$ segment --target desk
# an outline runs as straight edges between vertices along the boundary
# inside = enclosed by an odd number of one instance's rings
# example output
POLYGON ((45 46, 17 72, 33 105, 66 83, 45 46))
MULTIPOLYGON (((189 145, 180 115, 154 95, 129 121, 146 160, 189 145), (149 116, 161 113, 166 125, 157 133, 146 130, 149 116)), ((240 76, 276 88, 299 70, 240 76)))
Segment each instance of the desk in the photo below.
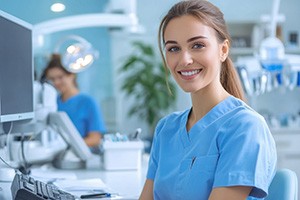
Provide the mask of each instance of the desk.
MULTIPOLYGON (((46 170, 50 172, 48 173, 55 172, 61 172, 73 174, 75 173, 78 179, 84 179, 99 178, 110 188, 115 191, 120 195, 125 197, 125 199, 138 199, 139 195, 142 190, 146 177, 147 168, 148 160, 148 155, 143 155, 142 168, 139 170, 109 171, 103 170, 101 160, 99 156, 94 156, 88 161, 86 169, 76 170, 65 170, 57 169, 50 167, 46 170)), ((12 200, 10 187, 12 183, 8 182, 0 182, 0 200, 12 200)))

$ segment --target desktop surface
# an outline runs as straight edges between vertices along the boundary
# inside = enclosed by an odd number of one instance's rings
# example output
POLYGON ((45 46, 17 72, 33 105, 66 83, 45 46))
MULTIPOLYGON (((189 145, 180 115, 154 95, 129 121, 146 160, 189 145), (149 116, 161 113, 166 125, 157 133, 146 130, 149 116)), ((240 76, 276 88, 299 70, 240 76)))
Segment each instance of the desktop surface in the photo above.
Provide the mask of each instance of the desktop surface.
MULTIPOLYGON (((122 197, 122 199, 138 199, 143 187, 145 181, 148 161, 148 156, 146 155, 143 156, 142 166, 140 170, 113 170, 109 171, 103 169, 103 165, 99 156, 94 154, 93 157, 88 161, 86 169, 76 170, 65 170, 53 168, 52 166, 44 166, 40 168, 33 169, 33 171, 38 170, 47 173, 47 176, 51 175, 51 173, 55 174, 60 173, 70 177, 75 174, 77 179, 75 180, 100 179, 103 181, 105 185, 122 197)), ((12 182, 0 182, 0 200, 12 200, 11 191, 10 187, 12 182)))

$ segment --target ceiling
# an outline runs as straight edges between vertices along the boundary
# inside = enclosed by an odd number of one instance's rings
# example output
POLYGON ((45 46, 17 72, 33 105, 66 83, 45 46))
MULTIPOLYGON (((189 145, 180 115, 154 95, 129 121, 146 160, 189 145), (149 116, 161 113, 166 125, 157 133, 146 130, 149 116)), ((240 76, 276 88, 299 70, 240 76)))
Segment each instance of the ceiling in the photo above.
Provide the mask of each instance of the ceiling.
POLYGON ((87 0, 89 1, 83 0, 70 1, 64 0, 61 1, 47 0, 0 0, 0 9, 8 13, 24 20, 32 24, 36 24, 45 21, 58 18, 74 15, 84 14, 91 13, 102 13, 109 0, 87 0), (50 10, 50 6, 55 2, 60 2, 64 3, 66 7, 65 11, 59 13, 55 13, 50 10))

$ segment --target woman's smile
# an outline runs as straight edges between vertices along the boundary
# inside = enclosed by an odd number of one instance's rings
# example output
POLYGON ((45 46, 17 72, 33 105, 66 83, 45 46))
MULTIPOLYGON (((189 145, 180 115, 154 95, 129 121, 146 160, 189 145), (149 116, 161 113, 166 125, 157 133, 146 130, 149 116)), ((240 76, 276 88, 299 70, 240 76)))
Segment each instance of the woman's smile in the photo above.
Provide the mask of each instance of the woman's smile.
POLYGON ((185 80, 189 80, 193 79, 197 76, 199 75, 202 70, 203 69, 193 69, 189 70, 181 70, 177 72, 181 75, 181 78, 185 80))
MULTIPOLYGON (((172 19, 167 25, 164 33, 166 61, 168 67, 176 81, 185 92, 193 93, 205 88, 209 85, 212 86, 219 83, 219 78, 221 67, 221 55, 223 55, 223 48, 226 44, 220 42, 216 36, 215 30, 195 17, 190 15, 185 15, 181 17, 172 19)), ((214 88, 213 86, 208 88, 214 88)))

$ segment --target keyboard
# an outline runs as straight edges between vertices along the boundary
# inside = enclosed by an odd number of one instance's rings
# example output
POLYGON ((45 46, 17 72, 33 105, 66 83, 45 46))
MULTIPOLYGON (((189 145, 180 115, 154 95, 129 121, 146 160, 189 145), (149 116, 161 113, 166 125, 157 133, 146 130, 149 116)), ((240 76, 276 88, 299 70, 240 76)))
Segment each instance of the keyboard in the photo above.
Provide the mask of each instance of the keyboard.
POLYGON ((41 181, 35 179, 27 175, 20 174, 16 174, 13 180, 11 187, 12 199, 15 200, 76 200, 75 196, 58 188, 58 187, 52 184, 48 184, 41 181))

